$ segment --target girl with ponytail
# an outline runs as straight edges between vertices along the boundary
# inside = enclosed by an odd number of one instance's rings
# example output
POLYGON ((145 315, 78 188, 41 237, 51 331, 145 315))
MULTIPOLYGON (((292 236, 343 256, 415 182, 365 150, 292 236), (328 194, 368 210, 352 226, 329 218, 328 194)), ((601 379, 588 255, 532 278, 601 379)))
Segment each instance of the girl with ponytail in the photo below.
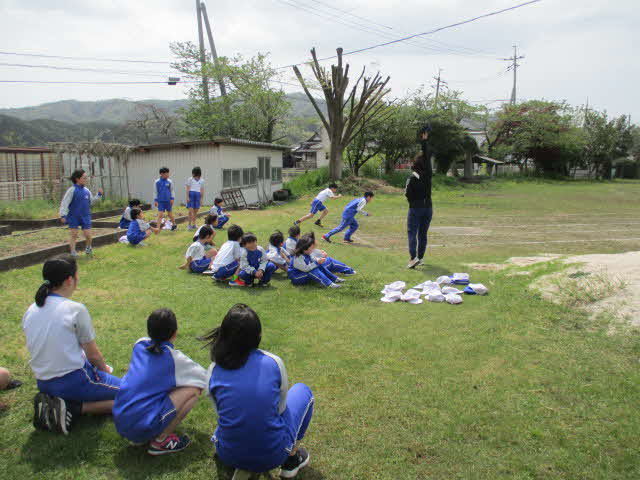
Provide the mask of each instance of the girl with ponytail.
POLYGON ((70 299, 77 287, 79 278, 76 260, 70 255, 62 255, 47 260, 43 267, 43 282, 36 292, 35 301, 24 315, 22 324, 31 358, 30 364, 37 380, 39 392, 34 399, 34 427, 41 429, 55 431, 67 434, 78 416, 82 414, 110 414, 120 382, 119 378, 111 375, 112 368, 107 365, 96 343, 96 336, 88 310, 85 306, 70 299))
POLYGON ((175 348, 173 344, 177 336, 178 328, 175 314, 171 310, 163 308, 153 311, 147 320, 148 337, 138 340, 134 346, 130 364, 115 400, 113 411, 115 425, 119 434, 134 444, 143 445, 149 443, 147 452, 151 455, 159 455, 181 451, 192 442, 187 435, 178 436, 175 432, 178 425, 195 405, 202 390, 206 388, 207 378, 205 369, 175 348))

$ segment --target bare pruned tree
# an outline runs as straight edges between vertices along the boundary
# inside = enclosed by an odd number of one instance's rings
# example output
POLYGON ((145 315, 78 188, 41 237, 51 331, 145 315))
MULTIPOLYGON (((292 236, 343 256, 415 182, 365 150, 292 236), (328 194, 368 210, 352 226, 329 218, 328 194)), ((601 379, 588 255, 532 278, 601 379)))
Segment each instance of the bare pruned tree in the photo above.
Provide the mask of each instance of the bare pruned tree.
POLYGON ((342 57, 343 53, 342 47, 337 49, 338 65, 332 65, 330 70, 320 66, 314 47, 311 51, 313 61, 310 65, 315 76, 323 91, 327 106, 327 116, 320 109, 315 98, 311 95, 306 82, 297 66, 292 67, 306 94, 320 118, 329 135, 331 143, 329 171, 331 179, 336 180, 341 179, 343 167, 343 152, 353 139, 369 126, 370 122, 385 112, 387 105, 381 100, 390 91, 386 87, 391 77, 383 79, 379 72, 374 77, 365 77, 365 67, 348 95, 347 90, 349 86, 349 64, 343 65, 342 57))
POLYGON ((174 136, 176 117, 172 115, 164 109, 149 103, 138 102, 135 106, 135 118, 129 121, 128 125, 143 134, 145 139, 146 143, 150 143, 155 138, 169 138, 174 136))

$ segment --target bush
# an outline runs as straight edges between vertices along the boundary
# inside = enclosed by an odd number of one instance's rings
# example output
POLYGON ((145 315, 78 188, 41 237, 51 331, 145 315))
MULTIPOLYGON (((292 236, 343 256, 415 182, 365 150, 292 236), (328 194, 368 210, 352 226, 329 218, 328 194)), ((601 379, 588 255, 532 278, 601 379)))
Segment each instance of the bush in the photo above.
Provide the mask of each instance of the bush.
POLYGON ((329 183, 329 171, 328 167, 323 167, 319 169, 310 171, 302 175, 293 178, 289 181, 284 183, 283 188, 290 190, 291 193, 295 198, 308 193, 317 193, 316 190, 320 187, 322 187, 329 183))

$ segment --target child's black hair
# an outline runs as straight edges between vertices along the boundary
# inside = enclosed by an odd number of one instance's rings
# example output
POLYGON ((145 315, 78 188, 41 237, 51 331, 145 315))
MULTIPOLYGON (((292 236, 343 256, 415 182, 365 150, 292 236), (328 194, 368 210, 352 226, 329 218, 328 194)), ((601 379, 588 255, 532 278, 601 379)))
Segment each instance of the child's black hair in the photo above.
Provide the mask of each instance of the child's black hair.
POLYGON ((364 196, 365 198, 370 197, 374 197, 374 192, 370 191, 366 191, 364 194, 364 196))
POLYGON ((240 241, 240 246, 244 247, 246 244, 250 243, 257 242, 257 236, 251 232, 246 232, 242 237, 240 241))
POLYGON ((192 176, 195 177, 200 177, 202 176, 202 172, 200 167, 194 167, 192 170, 192 176))
POLYGON ((212 228, 211 227, 207 225, 203 225, 200 229, 198 234, 198 238, 201 239, 205 239, 209 237, 214 233, 212 228))
POLYGON ((269 243, 275 247, 279 247, 284 243, 284 239, 283 235, 281 231, 277 230, 277 231, 273 232, 270 237, 269 239, 269 243))
POLYGON ((154 310, 147 319, 147 331, 152 343, 145 349, 152 353, 161 353, 162 351, 160 344, 171 339, 177 330, 177 320, 173 311, 165 308, 154 310))
POLYGON ((69 254, 64 254, 46 260, 43 266, 42 275, 44 280, 43 284, 39 287, 35 295, 35 302, 38 307, 43 307, 48 296, 52 290, 62 286, 65 280, 76 275, 77 269, 77 264, 75 259, 69 254))
POLYGON ((225 201, 222 198, 218 197, 217 196, 214 200, 214 205, 218 205, 223 202, 225 201))
POLYGON ((141 205, 141 201, 138 199, 134 199, 136 198, 129 200, 129 207, 136 207, 140 205, 141 205))
POLYGON ((300 235, 301 231, 300 232, 300 228, 298 225, 294 225, 290 227, 288 231, 290 237, 294 238, 300 235))
POLYGON ((205 218, 205 222, 204 220, 205 225, 211 225, 215 223, 218 218, 219 217, 215 214, 208 214, 205 218))
POLYGON ((169 173, 170 171, 168 167, 161 167, 159 170, 159 172, 160 174, 169 173))
POLYGON ((130 213, 132 220, 136 220, 138 217, 142 212, 143 211, 139 208, 132 208, 130 213))
POLYGON ((338 187, 339 186, 335 183, 331 183, 328 188, 333 189, 333 188, 337 189, 338 187))
POLYGON ((251 352, 259 346, 261 339, 261 322, 256 312, 245 304, 236 304, 226 314, 220 326, 215 328, 199 338, 206 343, 205 347, 209 347, 211 359, 216 365, 228 370, 234 370, 242 367, 246 362, 251 352))
POLYGON ((81 169, 77 169, 73 171, 70 177, 71 182, 75 184, 77 183, 77 179, 78 180, 86 173, 85 170, 81 169))
POLYGON ((303 234, 300 238, 297 243, 294 251, 294 255, 297 256, 303 254, 307 250, 315 243, 315 239, 312 235, 308 234, 303 234))
POLYGON ((239 226, 234 224, 229 227, 228 232, 228 240, 233 241, 239 241, 243 235, 244 233, 243 229, 239 226))

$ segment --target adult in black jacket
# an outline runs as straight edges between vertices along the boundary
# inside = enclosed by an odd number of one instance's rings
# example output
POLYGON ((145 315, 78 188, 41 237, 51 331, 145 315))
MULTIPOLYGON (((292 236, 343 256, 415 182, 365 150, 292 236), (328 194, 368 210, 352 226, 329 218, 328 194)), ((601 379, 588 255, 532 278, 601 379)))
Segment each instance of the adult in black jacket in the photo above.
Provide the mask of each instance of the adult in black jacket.
POLYGON ((426 126, 418 133, 422 149, 422 153, 416 156, 412 168, 412 172, 406 183, 405 194, 409 203, 409 208, 407 220, 408 240, 410 259, 407 268, 411 269, 422 264, 427 245, 427 234, 433 215, 431 195, 433 174, 431 164, 432 153, 428 143, 428 137, 431 130, 430 126, 426 126))

